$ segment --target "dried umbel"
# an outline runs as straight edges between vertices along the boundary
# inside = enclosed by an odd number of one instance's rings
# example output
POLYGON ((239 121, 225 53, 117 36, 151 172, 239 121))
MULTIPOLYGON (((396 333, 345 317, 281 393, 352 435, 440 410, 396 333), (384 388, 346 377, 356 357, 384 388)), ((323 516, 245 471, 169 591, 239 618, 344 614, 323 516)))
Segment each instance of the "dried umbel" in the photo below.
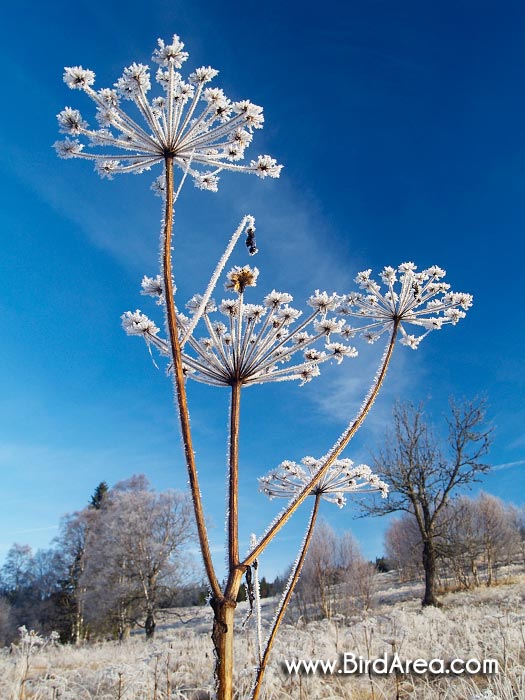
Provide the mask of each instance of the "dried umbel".
POLYGON ((371 269, 359 273, 354 280, 365 293, 351 293, 346 296, 337 311, 351 319, 367 319, 367 324, 357 326, 347 325, 344 332, 347 337, 354 337, 359 331, 368 342, 373 343, 384 333, 389 333, 396 324, 401 334, 401 343, 413 349, 417 348, 421 340, 432 331, 441 329, 445 325, 450 324, 454 325, 465 316, 465 312, 472 304, 472 296, 468 294, 451 292, 449 284, 441 281, 446 272, 437 266, 433 266, 419 272, 413 262, 400 264, 397 270, 391 267, 385 267, 380 274, 384 289, 371 276, 371 269), (418 336, 408 334, 404 328, 408 324, 422 328, 425 332, 418 336))
MULTIPOLYGON (((320 364, 330 360, 341 363, 343 359, 357 357, 356 347, 341 342, 359 334, 371 344, 383 334, 399 330, 402 344, 415 350, 426 335, 448 324, 456 325, 472 304, 472 295, 450 292, 450 285, 441 281, 446 272, 435 265, 417 274, 414 263, 403 263, 396 272, 392 267, 385 267, 380 276, 389 289, 383 292, 379 284, 370 278, 371 270, 358 273, 356 283, 368 293, 354 292, 344 296, 317 291, 306 301, 312 310, 303 320, 303 312, 289 305, 293 300, 290 294, 273 290, 264 297, 261 304, 245 303, 246 288, 256 286, 259 273, 257 268, 236 266, 227 273, 226 289, 236 292, 236 297, 225 299, 218 305, 208 296, 194 295, 186 305, 194 321, 177 312, 181 339, 189 343, 183 357, 188 376, 211 385, 230 385, 234 380, 246 385, 279 381, 299 380, 302 385, 320 374, 320 364), (201 317, 209 335, 198 339, 193 332, 201 317), (409 335, 405 329, 406 323, 421 327, 426 331, 419 336, 409 335), (367 319, 365 325, 357 325, 353 319, 367 319), (400 291, 393 289, 399 274, 400 291)), ((168 343, 158 336, 159 328, 139 310, 123 314, 123 326, 129 335, 141 335, 164 354, 169 355, 168 343)), ((163 297, 161 278, 143 278, 142 293, 157 297, 160 303, 163 297)))
MULTIPOLYGON (((149 66, 137 62, 127 67, 112 88, 94 89, 95 73, 80 66, 65 68, 64 80, 68 87, 84 91, 95 103, 98 128, 91 128, 77 109, 67 107, 57 115, 60 131, 68 136, 54 145, 61 158, 83 158, 95 161, 95 168, 101 176, 110 179, 117 173, 140 173, 170 156, 174 163, 192 176, 196 187, 217 192, 220 171, 226 170, 254 173, 260 177, 279 177, 281 166, 268 155, 259 156, 248 164, 241 164, 246 149, 252 141, 254 130, 262 128, 264 120, 262 108, 246 100, 234 102, 228 99, 220 88, 210 87, 210 83, 219 72, 211 67, 201 67, 191 72, 186 82, 179 71, 188 56, 179 37, 175 34, 169 45, 160 39, 151 59, 159 65, 155 77, 161 93, 150 99, 151 81, 149 66), (136 108, 138 122, 122 105, 123 101, 132 102, 136 108), (80 136, 97 151, 86 151, 80 136)), ((166 178, 162 174, 151 187, 157 193, 164 196, 166 189, 166 178)))
MULTIPOLYGON (((321 363, 333 360, 339 365, 345 357, 357 357, 357 350, 333 339, 341 332, 345 322, 328 316, 328 311, 333 311, 341 298, 336 295, 317 291, 307 300, 311 311, 303 320, 301 311, 290 306, 292 299, 290 294, 273 290, 263 298, 262 304, 244 303, 244 290, 255 285, 259 272, 256 267, 234 267, 227 275, 226 289, 237 291, 236 298, 223 299, 219 306, 210 298, 202 308, 202 320, 209 335, 202 338, 189 335, 183 357, 188 377, 212 385, 228 386, 237 381, 245 386, 270 382, 298 380, 303 384, 319 375, 321 363)), ((142 335, 147 343, 154 345, 162 354, 169 355, 168 343, 158 336, 159 328, 146 316, 138 311, 125 313, 122 317, 123 327, 129 335, 142 335)), ((144 293, 162 297, 161 280, 145 277, 142 284, 144 293)), ((196 294, 186 305, 191 314, 196 314, 202 307, 203 298, 196 294)), ((186 336, 190 319, 177 312, 181 338, 186 336)))
MULTIPOLYGON (((311 491, 312 496, 320 495, 323 499, 336 504, 341 508, 346 504, 345 494, 366 491, 379 491, 382 497, 386 497, 388 493, 388 485, 372 472, 369 466, 363 464, 355 466, 351 459, 339 459, 334 461, 316 485, 311 491)), ((292 499, 304 489, 311 481, 323 464, 323 459, 317 459, 307 456, 302 459, 302 466, 292 461, 285 460, 270 474, 259 479, 260 490, 270 498, 274 497, 292 499)))

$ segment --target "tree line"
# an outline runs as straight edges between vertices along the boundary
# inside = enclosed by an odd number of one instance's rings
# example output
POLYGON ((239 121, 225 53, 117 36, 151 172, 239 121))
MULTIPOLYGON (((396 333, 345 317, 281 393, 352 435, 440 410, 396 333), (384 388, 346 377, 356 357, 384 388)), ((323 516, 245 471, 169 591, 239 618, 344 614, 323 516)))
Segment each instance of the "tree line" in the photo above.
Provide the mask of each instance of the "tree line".
POLYGON ((176 491, 155 492, 142 474, 118 483, 109 490, 105 482, 98 485, 88 506, 80 511, 64 516, 60 524, 59 533, 51 548, 33 553, 29 545, 13 544, 0 571, 0 644, 8 643, 17 636, 17 628, 22 625, 47 633, 56 629, 64 642, 79 642, 89 638, 105 636, 124 639, 135 626, 143 627, 148 638, 154 637, 158 610, 182 602, 197 602, 202 592, 195 584, 196 574, 187 549, 196 537, 190 504, 186 495, 176 491))
MULTIPOLYGON (((74 642, 104 636, 126 639, 133 627, 143 627, 147 638, 154 637, 159 609, 204 602, 207 588, 194 584, 197 577, 187 550, 195 540, 195 528, 188 496, 175 491, 156 493, 142 474, 120 482, 110 489, 104 481, 97 487, 87 508, 64 517, 53 547, 33 553, 27 545, 13 544, 0 571, 0 645, 12 640, 20 624, 46 632, 57 629, 63 641, 74 642)), ((486 426, 484 400, 452 402, 446 421, 448 433, 440 439, 426 421, 422 405, 396 404, 391 428, 373 459, 375 471, 391 485, 389 499, 361 504, 363 515, 381 515, 398 512, 404 514, 390 525, 385 540, 386 557, 380 561, 398 569, 403 580, 421 576, 425 584, 422 605, 437 605, 437 584, 461 587, 496 583, 501 567, 521 558, 525 566, 525 512, 484 493, 473 500, 460 493, 490 468, 484 459, 490 446, 492 430, 486 426)), ((318 524, 295 596, 295 606, 302 617, 329 617, 371 607, 373 590, 372 579, 378 567, 365 560, 350 533, 336 533, 323 521, 318 524)), ((278 577, 273 583, 261 580, 261 597, 281 592, 286 580, 278 577)), ((238 600, 245 599, 241 587, 238 600)))
MULTIPOLYGON (((20 625, 47 635, 57 630, 63 643, 76 643, 99 638, 126 639, 134 628, 142 628, 148 640, 154 636, 160 610, 166 618, 171 608, 205 604, 209 592, 207 586, 200 581, 201 575, 192 558, 191 549, 196 543, 194 519, 188 495, 172 490, 160 493, 153 490, 144 475, 136 475, 109 488, 103 481, 96 488, 85 509, 63 516, 58 533, 50 548, 33 552, 30 546, 16 543, 9 549, 0 572, 0 648, 17 639, 20 625)), ((285 582, 278 575, 273 582, 261 577, 259 595, 263 598, 281 593, 285 582)), ((239 592, 239 600, 246 600, 246 592, 243 586, 239 592)))
MULTIPOLYGON (((296 620, 330 619, 339 616, 357 616, 375 606, 380 591, 377 573, 395 570, 400 582, 425 580, 423 542, 416 518, 407 513, 392 522, 385 533, 385 555, 372 563, 363 556, 356 540, 349 531, 337 532, 325 521, 321 520, 316 529, 294 597, 291 613, 296 620)), ((492 586, 503 580, 502 570, 511 565, 525 567, 525 509, 505 503, 500 499, 482 492, 474 498, 459 496, 450 501, 437 519, 434 530, 436 588, 442 591, 474 588, 481 585, 492 586)))
MULTIPOLYGON (((436 555, 436 579, 441 588, 469 588, 481 585, 490 586, 498 582, 502 568, 521 561, 525 567, 525 511, 482 491, 476 498, 461 496, 450 502, 437 519, 434 530, 434 543, 436 555)), ((423 544, 420 531, 413 517, 408 514, 395 520, 388 528, 385 539, 386 556, 389 564, 398 570, 402 580, 424 577, 422 553, 423 544)))

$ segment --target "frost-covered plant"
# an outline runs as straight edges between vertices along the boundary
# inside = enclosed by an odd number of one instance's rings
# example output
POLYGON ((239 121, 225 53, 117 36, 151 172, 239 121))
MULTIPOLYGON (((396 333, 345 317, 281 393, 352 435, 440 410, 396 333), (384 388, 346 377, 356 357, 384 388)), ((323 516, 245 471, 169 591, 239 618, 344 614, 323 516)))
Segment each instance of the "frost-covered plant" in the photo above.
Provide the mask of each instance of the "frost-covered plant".
POLYGON ((27 630, 27 626, 23 625, 18 628, 19 636, 18 644, 12 646, 13 652, 22 657, 28 657, 36 653, 49 645, 54 645, 59 642, 60 636, 58 632, 52 631, 47 637, 43 636, 34 630, 27 630))
MULTIPOLYGON (((276 614, 275 631, 285 610, 307 550, 321 497, 343 505, 345 493, 373 488, 385 491, 385 485, 365 467, 354 467, 339 458, 370 410, 384 379, 399 332, 402 343, 416 349, 422 337, 448 323, 457 323, 471 303, 470 295, 452 294, 441 280, 445 272, 436 266, 418 273, 412 262, 382 271, 386 292, 370 279, 370 271, 359 273, 356 282, 365 293, 353 292, 344 296, 317 290, 306 300, 310 309, 306 314, 290 305, 292 298, 287 292, 267 291, 260 304, 245 300, 246 291, 257 284, 259 270, 251 266, 235 267, 227 273, 226 289, 234 295, 216 304, 211 297, 235 244, 244 232, 250 254, 256 253, 253 217, 245 216, 230 241, 203 295, 194 295, 186 305, 190 315, 184 315, 176 304, 171 255, 174 205, 189 174, 199 189, 217 190, 219 173, 224 170, 254 173, 262 178, 279 176, 281 168, 268 154, 246 164, 241 163, 254 130, 263 127, 262 109, 247 101, 231 102, 220 89, 207 86, 218 72, 208 66, 195 69, 186 82, 178 71, 188 56, 180 39, 175 35, 170 44, 160 40, 152 58, 159 66, 156 77, 163 93, 149 100, 151 81, 148 65, 133 63, 111 89, 94 90, 95 73, 80 67, 66 68, 64 80, 70 88, 83 90, 95 103, 99 128, 91 129, 78 110, 67 107, 58 115, 60 130, 68 136, 54 145, 60 157, 92 159, 100 176, 109 178, 118 173, 139 173, 159 163, 165 168, 152 187, 164 199, 160 275, 143 278, 142 293, 155 296, 165 312, 166 339, 160 337, 159 326, 139 310, 124 313, 122 320, 126 333, 139 336, 165 356, 174 383, 184 449, 202 557, 211 592, 210 603, 214 613, 212 637, 216 659, 215 673, 219 700, 232 700, 234 615, 237 596, 244 575, 249 579, 260 554, 310 494, 315 496, 314 510, 289 586, 276 614), (298 380, 303 384, 320 374, 320 365, 331 360, 337 364, 358 354, 356 349, 346 341, 360 332, 371 343, 384 333, 388 338, 378 371, 357 415, 322 459, 303 462, 307 470, 287 461, 263 483, 269 494, 289 498, 287 506, 243 557, 239 553, 238 495, 240 390, 254 384, 298 380), (231 392, 228 448, 227 561, 226 585, 220 585, 212 560, 192 440, 186 390, 187 378, 217 386, 228 387, 231 392), (122 108, 122 100, 133 101, 140 123, 122 108), (404 328, 408 323, 424 328, 423 336, 410 336, 404 328), (182 177, 175 191, 174 168, 182 170, 182 177), (366 325, 351 325, 346 321, 358 317, 366 325), (86 152, 81 137, 96 149, 86 152), (401 289, 395 292, 398 272, 401 289), (198 331, 199 323, 205 327, 205 335, 198 331)), ((261 653, 253 693, 257 695, 273 636, 261 653)))
MULTIPOLYGON (((335 503, 341 508, 346 504, 345 493, 352 493, 367 490, 380 491, 382 497, 386 497, 388 493, 388 485, 372 472, 369 466, 362 464, 357 466, 349 459, 334 460, 332 465, 312 490, 312 495, 321 497, 328 501, 335 503)), ((267 476, 259 478, 260 490, 270 498, 279 497, 288 499, 292 498, 311 482, 322 464, 322 460, 311 457, 303 457, 302 462, 306 469, 292 461, 283 461, 276 470, 267 476)))
POLYGON ((13 698, 26 698, 26 686, 28 681, 31 664, 31 658, 36 654, 42 651, 48 646, 53 646, 57 644, 59 640, 59 634, 53 630, 48 637, 43 636, 34 630, 29 630, 24 624, 18 628, 19 636, 18 643, 11 645, 11 651, 15 658, 16 662, 16 670, 14 687, 11 694, 13 698))

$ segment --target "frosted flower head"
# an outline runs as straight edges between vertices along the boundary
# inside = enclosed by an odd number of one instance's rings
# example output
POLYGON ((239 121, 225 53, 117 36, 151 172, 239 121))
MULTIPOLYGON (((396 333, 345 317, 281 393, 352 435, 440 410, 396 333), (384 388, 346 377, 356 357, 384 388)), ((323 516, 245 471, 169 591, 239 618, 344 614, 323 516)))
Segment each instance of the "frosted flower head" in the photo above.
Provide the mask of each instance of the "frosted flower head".
POLYGON ((332 355, 338 364, 342 364, 341 363, 345 357, 356 357, 358 353, 355 347, 347 346, 343 344, 338 342, 332 343, 327 343, 326 348, 332 355))
POLYGON ((166 193, 166 180, 165 175, 161 175, 156 178, 151 185, 150 188, 153 191, 155 195, 160 197, 164 197, 166 193))
MULTIPOLYGON (((179 36, 174 35, 170 43, 160 39, 151 59, 159 65, 155 78, 162 93, 149 99, 152 83, 149 65, 133 63, 125 69, 112 88, 94 90, 95 74, 79 66, 65 68, 64 81, 70 88, 84 91, 96 104, 96 117, 101 129, 91 129, 78 110, 67 106, 58 116, 60 132, 84 138, 94 150, 84 151, 84 144, 67 140, 53 144, 62 158, 79 157, 93 160, 100 176, 110 178, 117 173, 139 173, 168 158, 193 178, 197 188, 216 192, 218 187, 218 173, 223 170, 253 173, 260 177, 279 177, 281 168, 271 156, 263 155, 243 166, 244 152, 251 141, 253 130, 262 127, 264 120, 262 108, 247 101, 231 102, 220 88, 207 86, 218 75, 218 71, 208 66, 199 67, 190 74, 186 83, 178 71, 189 57, 179 36), (134 103, 136 115, 131 114, 121 106, 121 100, 134 103)), ((157 183, 156 192, 164 193, 161 183, 157 183)))
POLYGON ((264 298, 264 303, 267 307, 275 309, 282 305, 290 303, 294 298, 288 293, 278 292, 275 289, 264 298))
POLYGON ((145 337, 156 336, 160 329, 147 316, 137 309, 135 312, 127 311, 121 317, 123 330, 129 335, 139 335, 145 337))
POLYGON ((115 84, 117 94, 126 99, 133 100, 137 99, 140 95, 148 92, 151 88, 151 84, 149 70, 149 66, 142 64, 133 63, 132 65, 124 69, 123 75, 115 84))
MULTIPOLYGON (((196 294, 187 302, 186 307, 192 315, 199 311, 203 298, 201 294, 196 294)), ((206 314, 212 313, 216 311, 217 307, 213 299, 209 299, 205 305, 204 310, 206 314)))
POLYGON ((279 178, 282 166, 277 164, 276 160, 267 155, 263 156, 259 156, 256 161, 252 160, 250 166, 258 177, 262 178, 269 177, 279 178))
POLYGON ((160 274, 155 277, 156 278, 149 277, 145 275, 141 283, 141 294, 150 296, 157 297, 158 301, 157 302, 158 304, 162 303, 163 299, 164 289, 164 283, 162 278, 160 274))
POLYGON ((321 292, 318 289, 309 299, 307 303, 311 307, 320 311, 325 314, 329 311, 333 311, 337 306, 340 298, 337 294, 328 295, 326 291, 321 292))
POLYGON ((209 82, 218 75, 218 71, 209 66, 207 67, 200 67, 190 74, 189 79, 192 84, 202 85, 209 82))
POLYGON ((67 138, 62 141, 58 141, 54 143, 54 147, 59 157, 65 159, 81 156, 80 155, 84 147, 77 139, 72 140, 72 139, 67 138))
POLYGON ((331 318, 325 318, 315 323, 315 330, 329 337, 332 333, 340 333, 344 325, 344 320, 338 320, 331 318))
POLYGON ((243 308, 243 314, 245 319, 257 323, 261 322, 263 318, 267 311, 265 307, 261 305, 251 304, 245 304, 243 308))
MULTIPOLYGON (((360 491, 379 491, 384 498, 388 493, 388 486, 375 475, 368 466, 363 464, 355 466, 351 459, 339 459, 334 462, 312 490, 310 495, 320 495, 323 499, 336 504, 341 508, 346 504, 345 494, 360 491)), ((291 499, 298 495, 311 481, 323 464, 323 459, 318 460, 312 457, 304 457, 302 461, 302 466, 292 461, 285 460, 270 474, 259 479, 260 490, 270 498, 274 497, 291 499)))
POLYGON ((237 315, 239 307, 238 301, 235 299, 225 299, 220 302, 219 308, 220 312, 226 316, 232 317, 237 315))
MULTIPOLYGON (((246 100, 232 104, 233 111, 244 116, 246 123, 250 125, 253 128, 262 128, 263 122, 264 122, 263 111, 261 107, 253 104, 246 100)), ((261 156, 258 158, 269 158, 269 156, 261 156)))
POLYGON ((162 39, 158 39, 158 46, 160 47, 153 52, 152 60, 161 65, 166 67, 171 64, 176 68, 182 68, 182 63, 188 59, 189 54, 183 50, 184 44, 176 34, 174 33, 171 44, 166 44, 162 39))
POLYGON ((80 66, 65 68, 63 79, 67 86, 71 89, 79 89, 83 90, 90 87, 94 84, 95 78, 95 74, 93 71, 84 69, 80 66))
POLYGON ((96 163, 95 168, 99 175, 103 178, 112 179, 115 173, 118 172, 119 166, 119 161, 115 160, 103 160, 96 163))
MULTIPOLYGON (((244 297, 257 283, 259 272, 257 268, 235 266, 226 275, 226 288, 235 292, 237 297, 224 299, 217 305, 211 298, 205 305, 203 296, 194 295, 186 305, 195 320, 193 325, 177 311, 177 316, 185 366, 194 371, 188 375, 191 379, 212 385, 227 386, 239 382, 245 386, 270 382, 297 381, 302 385, 320 375, 320 365, 329 361, 339 365, 345 358, 357 357, 356 349, 342 343, 330 341, 330 332, 341 327, 344 322, 327 319, 324 315, 335 296, 317 292, 310 299, 310 313, 303 319, 303 312, 288 305, 293 299, 290 294, 274 290, 265 296, 262 304, 247 302, 244 297), (200 323, 205 326, 208 335, 195 335, 200 323), (216 314, 222 316, 222 320, 216 319, 216 314)), ((124 328, 129 335, 142 335, 147 342, 153 344, 165 355, 170 355, 168 343, 158 336, 158 328, 139 311, 126 313, 122 318, 124 328)), ((141 292, 158 296, 162 291, 162 279, 144 277, 141 292)))
POLYGON ((206 172, 208 173, 199 174, 194 177, 194 183, 195 187, 202 190, 206 190, 214 192, 218 192, 218 187, 219 177, 212 172, 206 172))
POLYGON ((18 627, 19 637, 18 650, 24 655, 29 655, 34 653, 46 645, 46 640, 42 636, 32 629, 28 631, 25 625, 18 627))
POLYGON ((277 311, 276 317, 275 324, 290 325, 295 321, 302 315, 302 311, 291 307, 286 305, 281 308, 277 311))
POLYGON ((59 122, 60 132, 70 134, 77 135, 81 133, 83 129, 87 128, 89 124, 83 120, 79 111, 66 106, 66 108, 56 116, 59 122))
POLYGON ((257 267, 252 268, 249 266, 240 267, 236 266, 227 273, 227 281, 224 287, 228 290, 232 290, 239 294, 243 294, 246 288, 250 286, 256 286, 256 283, 259 272, 257 267))
POLYGON ((348 336, 359 332, 366 341, 373 344, 384 332, 390 333, 396 326, 401 335, 401 343, 413 349, 417 349, 422 339, 433 330, 438 330, 448 323, 453 325, 466 316, 465 312, 472 304, 471 294, 449 292, 450 285, 441 281, 446 272, 437 266, 433 266, 418 272, 415 264, 411 262, 400 264, 396 271, 393 267, 385 267, 380 274, 383 287, 371 277, 371 269, 359 272, 355 280, 362 292, 352 293, 343 298, 337 310, 341 314, 349 318, 350 325, 346 326, 342 334, 348 336), (407 325, 415 326, 424 331, 419 334, 408 333, 406 329, 407 325), (358 322, 365 320, 364 324, 358 322))

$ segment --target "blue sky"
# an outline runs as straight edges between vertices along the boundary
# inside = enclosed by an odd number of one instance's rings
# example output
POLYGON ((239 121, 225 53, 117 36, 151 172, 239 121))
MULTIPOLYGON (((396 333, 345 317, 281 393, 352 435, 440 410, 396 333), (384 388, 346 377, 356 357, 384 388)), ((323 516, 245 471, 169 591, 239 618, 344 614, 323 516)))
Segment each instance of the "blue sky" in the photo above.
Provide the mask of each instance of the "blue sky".
MULTIPOLYGON (((49 544, 61 515, 83 507, 101 479, 110 484, 142 471, 157 489, 184 488, 186 482, 169 381, 153 365, 142 343, 121 332, 120 313, 139 307, 153 316, 156 308, 138 294, 142 274, 157 274, 160 202, 148 189, 155 174, 101 181, 87 162, 58 160, 50 145, 59 138, 55 115, 68 104, 94 119, 89 100, 62 83, 63 66, 82 65, 97 72, 97 87, 110 87, 132 61, 148 63, 157 38, 180 34, 190 54, 188 68, 209 64, 221 71, 215 83, 233 100, 247 98, 265 108, 265 128, 257 133, 248 155, 269 153, 286 166, 279 181, 224 174, 217 194, 197 191, 188 183, 177 205, 174 273, 182 300, 202 290, 228 238, 246 212, 255 215, 260 253, 253 261, 261 271, 253 302, 273 288, 291 292, 300 308, 315 288, 343 293, 352 289, 356 272, 412 260, 422 268, 436 263, 447 270, 452 289, 474 293, 474 305, 460 325, 429 336, 417 352, 399 346, 380 399, 347 455, 366 462, 383 434, 395 399, 427 400, 429 413, 438 421, 449 396, 487 395, 496 436, 489 460, 499 468, 484 479, 483 488, 511 502, 524 503, 524 447, 522 282, 525 185, 524 11, 522 3, 454 2, 281 2, 249 3, 155 0, 147 4, 90 2, 10 5, 3 12, 2 62, 8 100, 0 118, 3 244, 0 307, 3 320, 0 410, 0 467, 2 475, 0 558, 15 540, 37 548, 49 544)), ((279 508, 257 492, 256 479, 283 460, 324 453, 358 406, 372 378, 381 348, 361 346, 361 358, 330 369, 308 386, 255 387, 245 392, 242 421, 241 544, 247 545, 251 531, 261 532, 279 508)), ((227 391, 190 385, 190 404, 200 473, 219 565, 222 560, 227 391)), ((352 529, 367 556, 381 555, 385 520, 354 520, 351 503, 343 512, 326 503, 322 513, 336 529, 352 529)), ((289 526, 261 564, 270 577, 284 570, 294 554, 307 513, 289 526)), ((245 265, 247 258, 240 250, 231 262, 245 265)))

